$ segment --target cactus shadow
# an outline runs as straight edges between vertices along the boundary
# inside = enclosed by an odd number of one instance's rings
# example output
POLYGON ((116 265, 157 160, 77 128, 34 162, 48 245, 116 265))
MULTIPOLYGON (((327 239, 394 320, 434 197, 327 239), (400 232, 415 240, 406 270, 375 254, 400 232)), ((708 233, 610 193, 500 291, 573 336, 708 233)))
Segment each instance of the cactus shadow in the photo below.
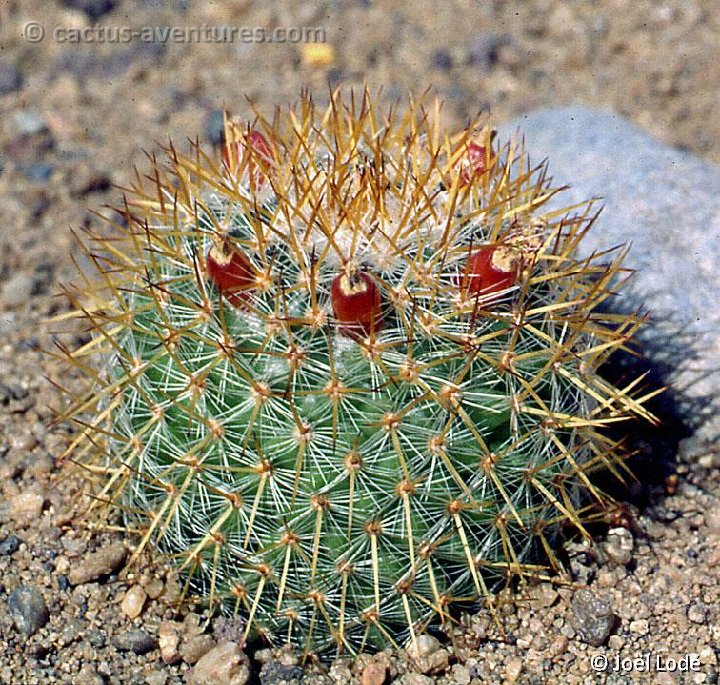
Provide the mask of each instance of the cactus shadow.
MULTIPOLYGON (((647 322, 639 335, 635 349, 630 352, 621 351, 614 354, 599 370, 600 375, 614 384, 621 386, 642 375, 644 379, 643 388, 648 391, 664 388, 663 392, 649 399, 645 406, 658 420, 657 425, 637 419, 631 427, 627 423, 609 427, 606 432, 612 438, 623 441, 630 455, 625 463, 634 477, 623 483, 610 474, 597 474, 596 483, 614 499, 631 504, 643 511, 651 510, 667 493, 667 479, 677 473, 679 449, 682 441, 694 435, 698 430, 717 410, 716 397, 709 392, 702 392, 697 388, 707 386, 706 379, 718 374, 719 369, 702 369, 702 365, 708 357, 702 335, 676 318, 647 322)), ((620 311, 611 307, 609 311, 620 311)))

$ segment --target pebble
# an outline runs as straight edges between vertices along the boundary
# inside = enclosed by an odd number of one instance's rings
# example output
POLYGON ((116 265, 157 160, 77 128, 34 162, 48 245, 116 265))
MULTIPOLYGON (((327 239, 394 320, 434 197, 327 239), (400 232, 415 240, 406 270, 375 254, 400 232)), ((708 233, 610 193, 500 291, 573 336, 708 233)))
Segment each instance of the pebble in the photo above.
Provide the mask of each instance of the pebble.
POLYGON ((135 585, 126 592, 121 603, 121 609, 125 615, 132 619, 136 618, 141 613, 147 597, 145 590, 140 585, 135 585))
POLYGON ((68 580, 73 585, 80 585, 97 579, 114 571, 125 561, 127 554, 127 550, 122 543, 112 543, 92 553, 85 556, 80 563, 73 565, 68 574, 68 580))
POLYGON ((148 596, 152 599, 157 599, 163 592, 165 588, 163 581, 157 577, 151 577, 148 581, 143 587, 148 596))
POLYGON ((12 497, 11 502, 11 513, 12 517, 17 524, 21 526, 29 525, 39 519, 42 513, 44 502, 44 497, 36 493, 22 493, 12 497))
POLYGON ((8 60, 2 59, 0 62, 0 96, 19 90, 22 86, 23 80, 22 74, 18 67, 8 60))
POLYGON ((131 630, 119 634, 112 638, 111 642, 119 651, 131 651, 139 655, 143 655, 156 649, 158 645, 157 641, 150 635, 142 630, 131 630))
POLYGON ((400 685, 433 685, 433 679, 428 676, 417 673, 407 673, 399 679, 394 682, 400 685))
POLYGON ((9 308, 17 308, 22 306, 27 303, 32 293, 34 285, 33 277, 23 272, 17 272, 8 278, 4 285, 0 294, 0 303, 9 308))
POLYGON ((452 682, 458 685, 469 685, 471 681, 470 669, 466 665, 457 663, 453 666, 451 674, 452 682))
POLYGON ((16 535, 10 533, 0 544, 0 556, 5 556, 14 554, 20 547, 21 541, 16 535))
POLYGON ((447 71, 451 70, 453 67, 453 59, 449 52, 445 50, 437 50, 431 54, 431 67, 438 70, 447 71))
POLYGON ((415 670, 421 673, 440 673, 445 671, 449 666, 449 655, 448 651, 444 649, 440 649, 440 644, 438 640, 432 636, 427 634, 421 634, 415 639, 408 642, 405 648, 415 670))
POLYGON ((111 180, 107 173, 101 170, 89 167, 84 165, 75 169, 71 177, 69 185, 70 192, 73 197, 80 198, 92 193, 107 191, 111 186, 111 180))
POLYGON ((83 12, 93 21, 112 11, 116 5, 116 0, 64 0, 64 4, 67 8, 78 10, 83 12))
POLYGON ((89 664, 85 664, 81 669, 77 676, 76 685, 105 685, 106 681, 101 675, 99 675, 93 666, 89 664))
POLYGON ((634 539, 632 534, 629 530, 619 527, 608 530, 607 539, 603 546, 603 548, 608 558, 613 562, 619 565, 627 565, 633 559, 634 539))
POLYGON ((642 636, 647 635, 649 631, 649 622, 645 619, 638 619, 630 622, 629 626, 629 630, 632 632, 642 636))
POLYGON ((698 624, 704 624, 706 620, 707 616, 707 612, 705 607, 701 604, 695 604, 691 605, 688 609, 687 614, 688 619, 692 622, 698 624))
POLYGON ((586 587, 575 592, 571 604, 573 625, 580 639, 592 646, 598 647, 606 641, 614 624, 615 617, 612 611, 611 602, 609 598, 603 594, 594 592, 586 587))
POLYGON ((203 656, 213 648, 215 644, 213 637, 207 634, 202 634, 187 637, 182 642, 179 650, 183 660, 189 664, 194 664, 203 656))
POLYGON ((8 600, 8 607, 17 630, 27 637, 31 636, 46 624, 50 618, 48 609, 42 594, 35 586, 21 586, 12 592, 8 600))
POLYGON ((216 646, 204 655, 195 665, 187 678, 187 685, 246 685, 250 674, 249 660, 236 642, 228 641, 216 646))
POLYGON ((387 667, 385 663, 374 661, 368 664, 363 670, 361 678, 361 685, 383 685, 387 676, 387 667))
POLYGON ((167 664, 172 664, 181 660, 181 656, 179 652, 180 636, 182 628, 182 624, 172 621, 162 621, 159 626, 158 631, 158 642, 162 660, 167 664))
POLYGON ((299 683, 303 674, 302 668, 298 666, 288 666, 276 661, 272 661, 262 666, 259 676, 261 685, 291 685, 294 683, 299 683))
POLYGON ((506 677, 505 684, 510 685, 516 683, 523 669, 523 663, 520 658, 514 657, 516 658, 510 658, 506 663, 506 677))

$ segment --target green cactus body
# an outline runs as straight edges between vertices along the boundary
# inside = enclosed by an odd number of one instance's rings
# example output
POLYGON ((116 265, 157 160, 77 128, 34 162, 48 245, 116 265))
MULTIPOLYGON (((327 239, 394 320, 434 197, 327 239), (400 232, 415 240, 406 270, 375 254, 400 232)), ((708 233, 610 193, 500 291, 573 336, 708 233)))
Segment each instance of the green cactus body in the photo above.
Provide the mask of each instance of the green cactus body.
POLYGON ((554 192, 515 147, 492 150, 490 129, 475 126, 449 139, 416 107, 400 120, 382 119, 367 98, 348 106, 336 95, 325 112, 317 112, 309 100, 271 125, 262 119, 250 130, 228 121, 223 161, 197 148, 190 158, 168 149, 169 163, 127 189, 121 240, 103 239, 95 261, 103 280, 87 289, 97 303, 82 309, 96 336, 71 358, 83 367, 100 369, 69 415, 85 417, 89 406, 97 411, 72 448, 79 460, 107 470, 100 498, 119 508, 142 535, 136 554, 153 542, 181 568, 195 592, 245 617, 248 627, 277 642, 291 641, 309 650, 341 649, 350 651, 413 639, 432 619, 448 620, 451 603, 488 597, 499 581, 530 572, 535 547, 550 552, 552 532, 565 520, 582 529, 584 493, 603 504, 587 474, 617 462, 617 448, 598 431, 605 424, 647 414, 632 387, 614 388, 596 374, 599 365, 630 338, 640 320, 597 312, 620 268, 614 257, 577 260, 573 251, 593 218, 542 209, 554 192))

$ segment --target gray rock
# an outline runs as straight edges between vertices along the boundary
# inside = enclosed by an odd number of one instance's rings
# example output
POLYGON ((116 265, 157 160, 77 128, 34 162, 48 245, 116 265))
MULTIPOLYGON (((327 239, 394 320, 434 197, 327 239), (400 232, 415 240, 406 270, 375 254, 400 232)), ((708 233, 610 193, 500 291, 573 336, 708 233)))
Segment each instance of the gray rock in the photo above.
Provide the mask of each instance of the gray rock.
POLYGON ((116 648, 121 651, 131 651, 139 655, 143 655, 157 648, 158 643, 152 636, 141 630, 131 630, 113 637, 111 641, 116 648))
POLYGON ((584 588, 575 592, 571 603, 572 617, 571 622, 580 639, 592 646, 598 647, 606 641, 612 629, 615 620, 610 599, 603 594, 584 588))
POLYGON ((10 61, 3 59, 0 62, 0 95, 4 95, 16 91, 22 86, 23 80, 22 74, 18 67, 10 61))
POLYGON ((8 600, 8 608, 18 631, 28 637, 32 635, 49 621, 49 612, 42 594, 35 586, 21 586, 12 592, 8 600))
POLYGON ((288 666, 276 661, 272 661, 263 665, 259 675, 261 685, 290 685, 300 682, 303 672, 299 666, 288 666))
POLYGON ((0 556, 12 555, 19 549, 21 541, 16 535, 10 533, 0 544, 0 556))
POLYGON ((641 333, 646 356, 676 393, 682 415, 708 439, 717 439, 720 418, 716 372, 720 355, 720 309, 716 305, 720 287, 720 167, 666 146, 614 113, 574 107, 538 111, 499 126, 500 140, 506 140, 521 132, 532 163, 548 158, 554 186, 570 184, 570 188, 552 200, 555 209, 592 198, 602 198, 603 211, 581 247, 585 254, 627 243, 631 246, 625 265, 635 270, 627 297, 612 306, 633 309, 641 302, 649 311, 653 322, 641 333))

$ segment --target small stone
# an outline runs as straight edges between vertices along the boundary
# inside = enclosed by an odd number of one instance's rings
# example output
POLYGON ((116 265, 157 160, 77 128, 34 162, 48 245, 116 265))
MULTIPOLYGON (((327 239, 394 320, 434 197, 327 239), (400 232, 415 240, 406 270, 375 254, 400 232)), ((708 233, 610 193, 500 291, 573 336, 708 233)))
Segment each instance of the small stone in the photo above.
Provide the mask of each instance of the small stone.
POLYGON ((619 565, 627 565, 633 558, 634 541, 632 533, 628 530, 621 527, 609 529, 607 536, 607 541, 603 544, 603 548, 609 560, 619 565))
POLYGON ((183 640, 180 646, 180 653, 184 661, 189 664, 194 664, 215 646, 215 641, 211 635, 203 634, 189 637, 183 640))
POLYGON ((164 584, 160 578, 156 577, 152 577, 144 586, 144 589, 147 595, 152 599, 157 599, 163 592, 164 588, 164 584))
POLYGON ((713 533, 720 533, 720 503, 716 502, 715 501, 705 513, 705 523, 710 531, 713 533))
POLYGON ((571 605, 573 617, 572 623, 581 640, 595 647, 602 645, 607 639, 613 626, 615 617, 612 611, 610 599, 602 594, 593 592, 586 587, 575 592, 571 605))
POLYGON ((20 539, 14 534, 9 534, 0 544, 0 556, 5 556, 14 554, 19 548, 21 543, 20 539))
POLYGON ((246 685, 250 675, 249 660, 236 642, 228 641, 216 646, 204 655, 195 665, 187 678, 187 685, 246 685))
POLYGON ((529 604, 531 608, 538 610, 546 609, 552 606, 555 602, 559 595, 557 591, 552 585, 551 583, 543 583, 531 588, 529 592, 529 604))
POLYGON ((76 685, 105 685, 105 679, 100 675, 97 672, 91 665, 87 664, 82 667, 75 680, 76 685))
POLYGON ((31 636, 46 624, 49 619, 49 612, 43 596, 39 590, 32 586, 21 586, 12 592, 8 600, 8 607, 17 630, 27 637, 31 636))
POLYGON ((608 640, 608 647, 616 651, 620 651, 623 647, 625 643, 625 641, 621 636, 617 635, 611 635, 608 640))
POLYGON ((385 663, 374 661, 368 664, 363 671, 361 678, 361 685, 383 685, 387 676, 387 668, 385 663))
POLYGON ((9 277, 2 288, 0 300, 7 308, 17 308, 22 306, 27 303, 32 293, 34 285, 33 277, 23 272, 18 272, 9 277))
POLYGON ((167 681, 167 674, 159 670, 154 670, 145 674, 145 685, 166 685, 167 681))
POLYGON ((2 59, 0 62, 0 96, 19 90, 22 85, 23 79, 22 74, 18 67, 8 60, 2 59))
POLYGON ((113 572, 125 561, 128 552, 122 543, 113 543, 100 549, 95 552, 85 556, 81 562, 73 565, 68 574, 68 580, 73 585, 77 585, 86 583, 113 572))
POLYGON ((127 591, 121 603, 121 610, 131 619, 133 619, 140 615, 147 597, 145 590, 140 585, 135 585, 127 591))
POLYGON ((70 192, 75 198, 80 198, 95 192, 101 192, 107 190, 111 187, 111 180, 107 173, 98 169, 82 166, 73 173, 70 183, 70 192))
POLYGON ((692 605, 688 608, 687 615, 688 618, 691 622, 699 624, 704 624, 707 618, 707 614, 705 606, 697 603, 692 605))
POLYGON ((649 622, 645 619, 638 619, 630 622, 629 627, 628 625, 630 631, 639 635, 643 636, 648 634, 649 630, 649 622))
POLYGON ((509 659, 506 663, 506 677, 505 684, 510 685, 516 683, 522 671, 523 663, 520 658, 515 657, 509 659))
POLYGON ((171 621, 162 621, 159 626, 158 631, 158 643, 162 659, 164 663, 169 664, 177 663, 182 658, 179 652, 180 634, 182 624, 171 621))
POLYGON ((432 68, 445 71, 451 70, 453 66, 453 59, 449 52, 445 50, 436 50, 431 57, 431 64, 432 68))
POLYGON ((409 640, 405 647, 406 652, 411 659, 420 659, 428 656, 437 651, 440 647, 439 641, 431 635, 427 634, 422 634, 413 639, 409 640))
POLYGON ((458 685, 468 685, 471 681, 471 677, 469 668, 463 664, 455 664, 452 669, 451 675, 452 677, 452 682, 458 685))
POLYGON ((549 653, 551 657, 555 657, 559 656, 563 654, 567 651, 569 645, 569 641, 567 637, 563 635, 558 635, 550 644, 549 649, 549 653))
POLYGON ((111 641, 116 648, 121 651, 131 651, 139 655, 144 655, 156 649, 158 645, 156 640, 152 636, 141 630, 132 630, 120 634, 114 637, 111 641))
POLYGON ((63 0, 66 7, 84 12, 90 19, 94 21, 113 10, 116 5, 116 0, 63 0))
POLYGON ((351 682, 352 674, 350 666, 351 662, 347 659, 340 658, 333 661, 332 665, 330 666, 329 675, 335 685, 344 685, 347 683, 351 682))
POLYGON ((302 669, 298 666, 287 666, 277 661, 271 661, 262 666, 259 676, 261 685, 291 685, 294 683, 299 683, 302 677, 302 669))
POLYGON ((440 644, 438 640, 430 635, 424 634, 419 636, 414 640, 410 640, 406 646, 406 651, 412 663, 413 668, 421 673, 441 673, 448 669, 449 665, 449 653, 444 649, 440 649, 440 644))
POLYGON ((12 517, 18 525, 28 525, 36 521, 40 518, 45 500, 42 495, 35 493, 22 493, 13 497, 11 501, 11 507, 12 517))
POLYGON ((423 675, 419 673, 407 673, 401 678, 395 682, 399 685, 434 685, 433 679, 426 675, 423 675))

